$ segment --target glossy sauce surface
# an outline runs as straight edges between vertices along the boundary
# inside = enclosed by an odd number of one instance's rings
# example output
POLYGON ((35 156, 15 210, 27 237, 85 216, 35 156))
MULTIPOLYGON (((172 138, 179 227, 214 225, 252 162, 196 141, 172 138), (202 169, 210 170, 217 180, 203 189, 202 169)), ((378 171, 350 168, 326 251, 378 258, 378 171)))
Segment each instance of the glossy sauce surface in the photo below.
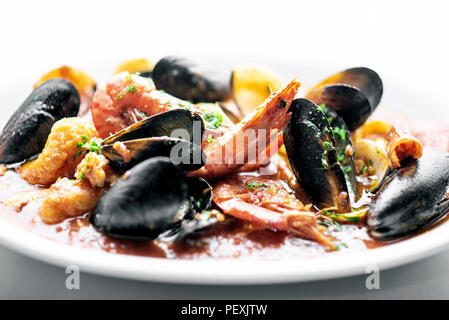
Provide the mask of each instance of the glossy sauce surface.
POLYGON ((364 224, 332 226, 328 228, 328 233, 334 238, 340 249, 336 251, 330 252, 324 247, 314 242, 298 238, 286 232, 277 232, 254 226, 246 222, 227 216, 224 222, 198 236, 188 238, 175 244, 170 244, 157 241, 144 241, 117 239, 106 236, 96 231, 90 224, 88 220, 88 213, 81 217, 68 219, 59 224, 49 225, 42 222, 37 214, 40 204, 40 200, 32 200, 22 208, 20 212, 16 211, 15 207, 10 205, 6 206, 3 202, 15 194, 26 191, 38 190, 38 188, 27 183, 16 172, 9 170, 0 179, 0 218, 5 219, 35 234, 63 244, 114 253, 164 258, 195 259, 220 258, 259 259, 275 260, 294 257, 308 258, 321 256, 325 254, 337 254, 350 251, 358 251, 385 245, 371 239, 364 224))

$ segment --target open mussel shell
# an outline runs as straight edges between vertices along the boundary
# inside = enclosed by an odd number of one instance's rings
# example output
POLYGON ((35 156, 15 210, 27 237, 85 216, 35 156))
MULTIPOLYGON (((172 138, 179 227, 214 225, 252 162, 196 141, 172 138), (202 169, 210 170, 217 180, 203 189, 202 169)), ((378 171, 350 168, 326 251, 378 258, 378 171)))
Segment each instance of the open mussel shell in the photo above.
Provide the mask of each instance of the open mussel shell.
POLYGON ((119 131, 113 135, 105 139, 103 143, 104 145, 111 144, 118 141, 126 141, 151 137, 159 137, 164 136, 181 138, 192 143, 201 144, 203 133, 204 135, 204 124, 201 116, 193 112, 183 109, 175 109, 146 118, 138 122, 133 124, 126 128, 119 131))
POLYGON ((98 203, 90 219, 92 224, 97 230, 110 236, 137 239, 155 239, 158 235, 167 230, 178 220, 181 209, 188 199, 188 188, 185 175, 181 168, 171 162, 169 158, 161 157, 148 159, 134 167, 122 176, 104 195, 98 203))
POLYGON ((369 191, 373 192, 380 186, 391 171, 390 162, 388 155, 385 150, 377 145, 374 141, 366 139, 357 139, 354 145, 354 151, 355 157, 365 161, 371 161, 375 171, 376 178, 372 185, 369 186, 369 191))
POLYGON ((140 121, 120 131, 104 140, 101 151, 103 155, 109 159, 112 167, 122 170, 126 170, 148 158, 158 156, 163 156, 170 157, 174 163, 182 165, 185 170, 190 171, 195 170, 203 166, 205 162, 205 156, 200 146, 204 132, 204 124, 201 117, 197 114, 183 109, 177 109, 155 115, 140 121))
POLYGON ((104 156, 110 161, 110 165, 114 168, 122 171, 130 169, 139 163, 149 158, 160 156, 169 157, 175 164, 179 164, 185 171, 193 171, 202 167, 205 163, 206 157, 200 146, 181 139, 168 137, 153 137, 119 142, 119 145, 115 144, 110 144, 102 146, 101 151, 104 156), (122 145, 126 151, 122 152, 121 149, 122 145))
POLYGON ((4 128, 0 136, 0 163, 11 164, 24 161, 40 153, 44 147, 52 127, 55 122, 65 117, 72 117, 77 116, 80 105, 80 96, 77 90, 72 83, 63 79, 55 78, 47 81, 36 87, 11 117, 4 128))
POLYGON ((335 148, 335 140, 332 133, 332 130, 326 117, 318 108, 314 103, 306 99, 301 98, 293 100, 290 109, 292 115, 289 123, 284 130, 283 138, 289 161, 295 175, 299 182, 313 202, 320 208, 335 208, 339 211, 350 212, 350 201, 344 173, 341 166, 337 160, 337 151, 335 148))
POLYGON ((212 72, 206 70, 192 62, 186 59, 175 57, 164 57, 155 66, 152 72, 152 78, 157 89, 162 90, 176 97, 196 103, 201 102, 210 102, 223 101, 231 99, 230 74, 224 74, 218 71, 212 72))
POLYGON ((427 228, 441 217, 449 209, 449 202, 447 196, 447 192, 449 184, 449 153, 437 149, 425 148, 422 156, 419 160, 412 159, 400 168, 393 171, 385 180, 379 189, 369 210, 367 222, 372 237, 382 240, 393 240, 412 235, 427 228))
POLYGON ((324 104, 329 108, 336 111, 344 120, 351 132, 361 126, 376 108, 380 101, 383 93, 383 86, 382 81, 376 72, 368 68, 362 67, 358 67, 345 70, 326 79, 312 89, 307 93, 306 98, 316 103, 317 105, 324 104))

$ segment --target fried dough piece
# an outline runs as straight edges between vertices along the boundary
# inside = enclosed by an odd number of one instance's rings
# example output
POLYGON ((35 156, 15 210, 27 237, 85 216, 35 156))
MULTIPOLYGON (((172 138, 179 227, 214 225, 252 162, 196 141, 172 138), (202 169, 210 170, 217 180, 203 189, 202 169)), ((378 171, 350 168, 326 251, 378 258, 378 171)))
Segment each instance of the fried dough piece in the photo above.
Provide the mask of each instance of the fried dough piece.
POLYGON ((38 213, 43 222, 50 224, 54 224, 62 222, 67 218, 79 216, 92 211, 95 207, 98 201, 105 191, 105 188, 93 188, 88 181, 75 180, 71 180, 67 178, 61 178, 49 188, 48 196, 43 201, 38 213))
POLYGON ((45 146, 38 158, 25 164, 18 170, 23 179, 34 185, 50 185, 56 181, 59 177, 73 177, 76 168, 83 158, 84 154, 84 149, 80 148, 79 144, 99 136, 93 124, 88 120, 80 118, 63 118, 55 123, 48 138, 45 146))

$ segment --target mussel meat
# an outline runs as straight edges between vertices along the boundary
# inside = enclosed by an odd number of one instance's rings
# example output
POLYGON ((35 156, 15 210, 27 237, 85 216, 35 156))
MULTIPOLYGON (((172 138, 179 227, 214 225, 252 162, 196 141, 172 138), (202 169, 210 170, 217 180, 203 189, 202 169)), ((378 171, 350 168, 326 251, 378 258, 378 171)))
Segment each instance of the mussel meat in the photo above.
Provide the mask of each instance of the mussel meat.
POLYGON ((152 72, 152 77, 157 89, 162 90, 176 97, 196 103, 201 102, 209 102, 224 101, 228 100, 231 96, 230 79, 232 74, 223 74, 220 72, 210 72, 203 70, 197 65, 192 62, 182 58, 174 57, 164 57, 155 66, 152 72))
POLYGON ((174 162, 176 158, 182 164, 185 170, 195 170, 203 166, 205 162, 205 156, 200 146, 204 132, 204 124, 201 117, 197 114, 184 109, 177 109, 158 114, 140 121, 120 131, 104 140, 101 150, 102 154, 110 160, 110 165, 117 169, 126 170, 149 158, 157 156, 163 156, 170 157, 174 162))
POLYGON ((307 93, 306 98, 316 103, 317 105, 324 104, 329 108, 336 111, 344 120, 350 130, 353 131, 363 124, 376 108, 380 101, 383 91, 383 86, 382 81, 377 73, 369 68, 360 67, 345 70, 334 75, 326 79, 313 88, 307 93))
POLYGON ((440 218, 449 208, 447 193, 449 185, 449 153, 439 149, 425 148, 422 157, 418 159, 408 159, 406 164, 395 170, 387 177, 375 196, 373 203, 369 210, 367 223, 371 234, 375 239, 386 240, 393 240, 412 235, 428 227, 440 218))
POLYGON ((359 198, 359 194, 357 192, 357 181, 354 160, 354 152, 352 140, 350 132, 343 118, 334 111, 328 108, 323 104, 317 108, 324 113, 330 125, 335 141, 335 147, 337 151, 337 159, 342 167, 346 180, 351 201, 355 202, 359 198))
POLYGON ((58 78, 54 78, 47 81, 38 86, 26 99, 11 117, 4 128, 0 136, 0 163, 11 164, 25 161, 41 152, 44 147, 52 127, 55 122, 65 117, 72 117, 77 116, 80 105, 80 96, 73 84, 66 80, 58 78))
POLYGON ((320 208, 333 208, 338 211, 343 212, 348 212, 351 210, 347 184, 343 170, 341 165, 338 161, 338 157, 336 147, 336 142, 330 125, 324 113, 320 111, 314 103, 306 99, 294 99, 290 107, 292 114, 290 121, 284 130, 284 142, 289 160, 294 173, 299 182, 314 203, 320 208))
POLYGON ((165 233, 163 239, 175 241, 189 234, 210 226, 212 221, 206 224, 194 218, 196 212, 207 209, 210 205, 212 197, 212 189, 206 181, 195 178, 187 178, 183 170, 166 157, 156 157, 145 160, 128 171, 108 190, 98 203, 90 219, 91 223, 98 231, 114 237, 148 240, 152 240, 165 233))

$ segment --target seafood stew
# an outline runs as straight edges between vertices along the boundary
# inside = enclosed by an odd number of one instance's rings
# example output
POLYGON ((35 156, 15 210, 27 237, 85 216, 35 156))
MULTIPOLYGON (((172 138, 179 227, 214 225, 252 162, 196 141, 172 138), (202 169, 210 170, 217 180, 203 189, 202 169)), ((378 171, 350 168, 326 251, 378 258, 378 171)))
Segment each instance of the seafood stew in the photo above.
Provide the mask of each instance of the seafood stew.
POLYGON ((114 253, 173 259, 240 258, 287 259, 291 257, 308 258, 345 252, 370 250, 418 235, 444 221, 448 208, 449 158, 446 126, 440 125, 429 129, 422 123, 391 112, 382 105, 383 84, 379 74, 368 68, 350 68, 329 77, 303 93, 298 79, 287 82, 271 71, 262 68, 239 66, 227 73, 222 70, 206 70, 183 58, 165 57, 156 63, 142 59, 123 62, 106 82, 97 84, 88 73, 65 65, 44 75, 7 123, 0 136, 0 217, 43 237, 68 245, 114 253))

